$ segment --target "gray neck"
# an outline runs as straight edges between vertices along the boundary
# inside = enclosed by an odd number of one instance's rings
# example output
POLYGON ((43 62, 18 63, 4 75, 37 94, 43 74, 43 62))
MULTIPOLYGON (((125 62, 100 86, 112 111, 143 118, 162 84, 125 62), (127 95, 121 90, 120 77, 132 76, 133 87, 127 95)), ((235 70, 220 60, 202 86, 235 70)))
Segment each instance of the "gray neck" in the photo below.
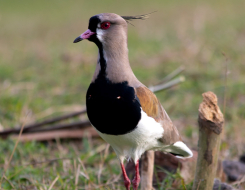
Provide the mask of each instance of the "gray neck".
POLYGON ((123 43, 118 43, 120 42, 114 43, 104 44, 101 49, 99 47, 98 62, 94 75, 93 80, 94 81, 97 77, 100 72, 105 74, 104 75, 104 76, 114 83, 120 83, 126 81, 128 81, 129 84, 133 86, 139 86, 139 82, 135 76, 130 66, 128 58, 128 53, 127 42, 125 39, 123 43))

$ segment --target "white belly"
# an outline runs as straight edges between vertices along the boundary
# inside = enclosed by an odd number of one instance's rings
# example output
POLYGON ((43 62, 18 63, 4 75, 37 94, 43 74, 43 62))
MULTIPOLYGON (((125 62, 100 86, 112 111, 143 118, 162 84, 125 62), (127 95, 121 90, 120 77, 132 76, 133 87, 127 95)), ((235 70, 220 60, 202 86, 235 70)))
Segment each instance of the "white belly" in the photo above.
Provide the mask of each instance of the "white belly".
MULTIPOLYGON (((98 132, 102 138, 110 144, 115 151, 119 159, 123 162, 124 158, 128 159, 132 158, 136 162, 140 157, 146 150, 157 149, 161 148, 164 145, 157 140, 163 136, 164 130, 160 123, 156 122, 152 117, 147 116, 147 115, 142 109, 141 111, 141 119, 138 124, 136 129, 129 133, 122 135, 109 135, 102 133, 98 132)), ((115 127, 117 127, 116 125, 115 123, 115 127)))

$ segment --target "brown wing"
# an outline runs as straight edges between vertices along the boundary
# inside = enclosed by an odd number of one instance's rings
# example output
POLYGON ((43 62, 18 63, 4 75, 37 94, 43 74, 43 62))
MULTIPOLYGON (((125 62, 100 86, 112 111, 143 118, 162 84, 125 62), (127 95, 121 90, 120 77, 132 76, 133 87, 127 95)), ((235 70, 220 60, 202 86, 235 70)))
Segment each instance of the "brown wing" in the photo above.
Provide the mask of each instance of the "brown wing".
POLYGON ((144 86, 140 86, 140 87, 135 88, 136 94, 140 102, 142 108, 145 113, 149 116, 153 118, 158 122, 162 124, 162 126, 164 129, 164 133, 162 138, 162 142, 165 144, 172 144, 176 142, 181 140, 181 138, 176 128, 173 124, 171 120, 157 98, 154 93, 144 86))

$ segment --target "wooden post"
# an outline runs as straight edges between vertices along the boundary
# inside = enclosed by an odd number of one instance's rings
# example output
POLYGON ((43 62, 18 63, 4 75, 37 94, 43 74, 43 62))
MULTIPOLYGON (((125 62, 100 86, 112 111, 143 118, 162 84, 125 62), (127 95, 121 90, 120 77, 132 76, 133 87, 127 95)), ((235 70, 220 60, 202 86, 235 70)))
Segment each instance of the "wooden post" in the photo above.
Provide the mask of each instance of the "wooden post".
POLYGON ((221 137, 221 133, 223 128, 224 122, 224 118, 217 104, 217 98, 215 94, 211 92, 207 92, 202 94, 203 98, 203 102, 199 105, 199 115, 198 119, 199 129, 198 155, 197 164, 195 175, 195 178, 192 190, 212 190, 213 188, 214 179, 216 174, 217 168, 217 164, 220 146, 221 137))
POLYGON ((154 167, 154 151, 147 151, 142 155, 141 170, 141 190, 151 190, 152 188, 153 175, 154 167))

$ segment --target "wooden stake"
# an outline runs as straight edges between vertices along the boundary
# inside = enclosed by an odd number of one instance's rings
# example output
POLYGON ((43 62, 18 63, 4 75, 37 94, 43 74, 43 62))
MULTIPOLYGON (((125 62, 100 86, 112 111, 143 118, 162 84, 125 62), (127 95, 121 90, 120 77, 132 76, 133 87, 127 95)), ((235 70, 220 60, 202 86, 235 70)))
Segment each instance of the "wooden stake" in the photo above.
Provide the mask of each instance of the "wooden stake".
POLYGON ((213 184, 217 169, 217 164, 220 146, 221 134, 223 128, 224 122, 223 114, 221 112, 217 104, 217 98, 215 94, 211 92, 207 92, 202 94, 203 98, 203 102, 199 105, 199 115, 198 119, 199 129, 198 155, 197 165, 195 174, 195 178, 192 190, 209 190, 213 189, 213 184))
POLYGON ((152 188, 153 175, 154 167, 154 151, 147 151, 142 155, 141 170, 141 190, 151 190, 152 188))

